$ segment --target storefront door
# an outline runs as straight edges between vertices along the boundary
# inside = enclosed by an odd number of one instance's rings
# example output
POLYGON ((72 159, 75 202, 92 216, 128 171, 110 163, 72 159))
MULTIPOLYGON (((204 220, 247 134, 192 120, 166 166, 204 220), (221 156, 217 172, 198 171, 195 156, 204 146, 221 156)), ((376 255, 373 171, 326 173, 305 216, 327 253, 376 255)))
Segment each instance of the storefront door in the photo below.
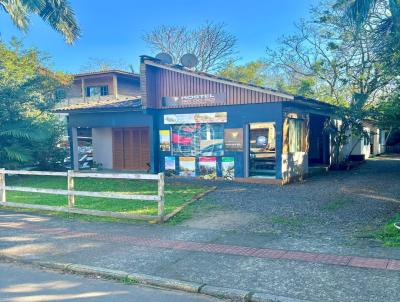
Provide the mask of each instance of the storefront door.
POLYGON ((149 142, 149 128, 145 127, 140 127, 136 128, 117 128, 113 129, 113 169, 119 169, 136 170, 147 171, 149 168, 150 157, 149 142))
POLYGON ((276 138, 275 123, 251 123, 249 126, 249 173, 249 177, 259 177, 276 178, 276 138))

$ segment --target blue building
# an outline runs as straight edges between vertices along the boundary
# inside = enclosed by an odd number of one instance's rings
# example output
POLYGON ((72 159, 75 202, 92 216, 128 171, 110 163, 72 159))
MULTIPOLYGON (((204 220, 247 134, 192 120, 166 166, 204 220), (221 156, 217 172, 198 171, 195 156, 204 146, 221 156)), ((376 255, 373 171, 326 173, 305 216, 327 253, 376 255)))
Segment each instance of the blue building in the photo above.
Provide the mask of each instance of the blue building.
POLYGON ((96 163, 106 169, 157 172, 164 171, 169 175, 211 178, 220 177, 242 179, 267 179, 273 182, 286 182, 307 175, 311 166, 328 166, 330 162, 330 140, 323 130, 324 122, 332 116, 332 106, 325 103, 262 87, 242 83, 191 70, 179 65, 166 64, 152 57, 141 56, 140 75, 116 70, 75 75, 75 80, 67 95, 67 99, 56 111, 67 115, 73 166, 75 170, 82 167, 82 158, 91 155, 96 163))

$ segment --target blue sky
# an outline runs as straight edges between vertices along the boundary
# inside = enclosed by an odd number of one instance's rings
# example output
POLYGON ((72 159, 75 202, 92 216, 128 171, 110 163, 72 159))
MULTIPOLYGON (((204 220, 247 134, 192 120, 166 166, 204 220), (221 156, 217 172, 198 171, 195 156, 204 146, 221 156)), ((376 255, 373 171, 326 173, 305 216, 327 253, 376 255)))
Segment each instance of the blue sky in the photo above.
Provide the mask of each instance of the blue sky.
POLYGON ((154 55, 146 46, 141 39, 142 34, 161 24, 185 25, 191 27, 195 27, 207 21, 224 22, 228 30, 238 38, 237 51, 243 62, 254 60, 264 55, 266 46, 274 46, 278 38, 283 34, 289 34, 293 32, 294 28, 293 24, 301 18, 308 18, 310 6, 318 4, 318 0, 229 0, 203 0, 199 1, 169 0, 152 0, 148 1, 124 0, 105 1, 101 0, 70 0, 75 10, 82 32, 82 38, 71 46, 65 44, 61 36, 52 30, 38 18, 32 18, 31 28, 27 34, 20 33, 11 23, 8 16, 0 12, 0 31, 2 39, 6 41, 13 36, 21 38, 26 46, 34 46, 45 52, 51 56, 54 68, 70 72, 78 72, 90 57, 101 58, 107 58, 132 64, 137 71, 139 55, 144 54, 154 55))

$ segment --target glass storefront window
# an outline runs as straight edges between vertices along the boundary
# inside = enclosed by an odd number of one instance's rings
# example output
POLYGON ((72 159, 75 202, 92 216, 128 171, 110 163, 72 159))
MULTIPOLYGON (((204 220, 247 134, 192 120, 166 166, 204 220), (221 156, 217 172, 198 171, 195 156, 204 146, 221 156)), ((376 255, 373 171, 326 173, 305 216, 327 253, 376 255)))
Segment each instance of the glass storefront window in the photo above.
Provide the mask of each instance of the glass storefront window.
POLYGON ((276 138, 275 123, 250 123, 249 142, 249 176, 254 177, 275 177, 276 155, 275 148, 276 150, 276 138))
POLYGON ((78 155, 79 169, 88 169, 92 167, 93 163, 93 155, 92 132, 92 128, 78 128, 77 131, 78 151, 78 155))

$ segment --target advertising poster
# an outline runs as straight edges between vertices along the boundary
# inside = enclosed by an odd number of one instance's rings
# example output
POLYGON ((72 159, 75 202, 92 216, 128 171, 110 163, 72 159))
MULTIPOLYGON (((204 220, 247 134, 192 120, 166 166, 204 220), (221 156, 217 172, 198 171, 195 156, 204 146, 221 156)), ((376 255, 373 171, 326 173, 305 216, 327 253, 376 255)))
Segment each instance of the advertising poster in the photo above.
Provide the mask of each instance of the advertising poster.
POLYGON ((200 177, 204 178, 205 179, 215 179, 217 176, 216 157, 199 157, 199 163, 200 177))
POLYGON ((176 166, 175 157, 174 157, 169 156, 165 157, 165 174, 168 175, 174 175, 176 170, 176 166))
POLYGON ((224 140, 225 150, 228 151, 243 151, 243 128, 235 128, 231 129, 225 129, 224 134, 224 140))
POLYGON ((196 176, 196 164, 195 157, 179 157, 179 175, 182 176, 187 176, 192 177, 196 176))
POLYGON ((168 130, 161 130, 159 131, 160 141, 160 150, 163 151, 170 151, 170 131, 168 130))
POLYGON ((223 125, 217 124, 194 124, 190 125, 176 125, 172 126, 172 154, 180 156, 223 156, 224 152, 223 145, 223 141, 224 129, 223 125))
POLYGON ((234 163, 234 158, 232 157, 222 157, 222 174, 225 179, 230 180, 234 179, 235 172, 234 163))
POLYGON ((187 114, 172 114, 164 115, 164 124, 190 124, 213 123, 226 123, 227 121, 227 112, 213 112, 211 113, 197 113, 191 114, 193 113, 187 114))

